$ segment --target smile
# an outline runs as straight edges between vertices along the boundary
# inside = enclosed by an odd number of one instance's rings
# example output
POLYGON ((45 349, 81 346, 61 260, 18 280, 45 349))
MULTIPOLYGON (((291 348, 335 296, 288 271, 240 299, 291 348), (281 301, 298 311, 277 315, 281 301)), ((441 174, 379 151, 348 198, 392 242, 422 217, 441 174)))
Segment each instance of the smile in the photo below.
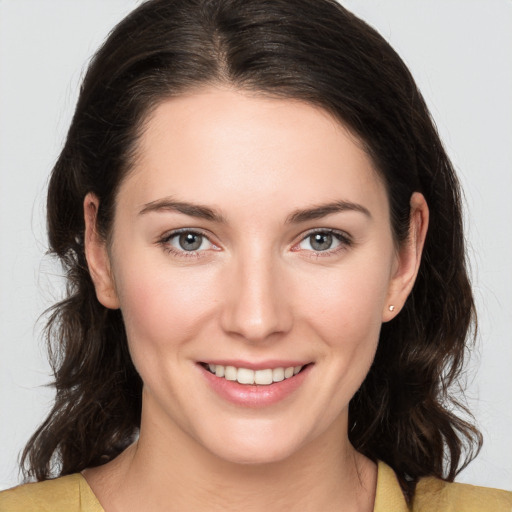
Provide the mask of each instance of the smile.
POLYGON ((294 395, 308 377, 314 366, 314 361, 297 365, 298 361, 270 361, 254 363, 240 361, 238 365, 233 361, 222 361, 206 362, 202 361, 198 365, 207 384, 216 395, 239 407, 261 408, 274 405, 294 395))
POLYGON ((303 366, 298 366, 282 367, 254 370, 246 368, 230 366, 225 366, 218 364, 204 364, 203 366, 211 373, 220 378, 230 381, 236 381, 240 384, 251 385, 268 385, 288 379, 299 373, 303 368, 303 366))

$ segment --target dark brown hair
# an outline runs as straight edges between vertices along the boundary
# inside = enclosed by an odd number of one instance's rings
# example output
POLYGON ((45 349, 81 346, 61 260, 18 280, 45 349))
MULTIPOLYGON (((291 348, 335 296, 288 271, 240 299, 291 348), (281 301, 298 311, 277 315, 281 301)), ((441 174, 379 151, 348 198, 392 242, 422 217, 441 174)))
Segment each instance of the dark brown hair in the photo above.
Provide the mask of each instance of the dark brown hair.
POLYGON ((119 454, 136 437, 140 420, 142 383, 130 359, 121 311, 107 310, 97 301, 84 255, 83 198, 90 191, 99 198, 98 230, 108 240, 114 214, 116 193, 133 160, 142 128, 150 113, 162 100, 208 84, 222 84, 275 97, 299 99, 324 108, 360 138, 386 185, 390 201, 393 233, 398 244, 407 240, 411 193, 421 191, 429 204, 431 221, 417 282, 400 315, 382 327, 376 358, 368 375, 349 405, 349 438, 356 449, 372 459, 388 462, 402 481, 414 483, 420 476, 431 475, 450 480, 474 455, 481 442, 477 429, 454 413, 460 406, 450 392, 460 373, 474 315, 474 305, 466 270, 459 184, 425 104, 406 66, 380 34, 332 0, 149 0, 136 9, 115 28, 89 66, 65 145, 52 173, 48 194, 48 233, 51 252, 60 258, 68 276, 68 297, 52 309, 47 331, 57 394, 53 410, 29 442, 22 456, 26 476, 41 480, 102 464, 119 454))

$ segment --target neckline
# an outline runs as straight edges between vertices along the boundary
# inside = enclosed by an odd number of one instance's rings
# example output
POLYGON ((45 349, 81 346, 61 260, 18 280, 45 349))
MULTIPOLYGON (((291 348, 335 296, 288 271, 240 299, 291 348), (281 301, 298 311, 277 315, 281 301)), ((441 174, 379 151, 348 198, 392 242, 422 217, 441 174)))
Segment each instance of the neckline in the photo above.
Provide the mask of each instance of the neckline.
MULTIPOLYGON (((408 512, 408 507, 404 496, 395 473, 391 467, 381 461, 378 461, 377 482, 375 501, 373 512, 387 512, 392 509, 395 512, 408 512)), ((84 476, 80 473, 78 473, 79 480, 78 480, 81 502, 89 507, 85 509, 97 512, 105 512, 98 499, 93 492, 84 476)))

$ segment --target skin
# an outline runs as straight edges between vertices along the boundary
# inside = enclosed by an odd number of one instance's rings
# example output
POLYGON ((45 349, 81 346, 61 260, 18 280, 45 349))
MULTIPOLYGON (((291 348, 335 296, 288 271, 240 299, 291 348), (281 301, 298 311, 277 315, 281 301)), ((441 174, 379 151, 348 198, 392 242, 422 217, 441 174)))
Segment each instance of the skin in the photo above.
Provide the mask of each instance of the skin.
POLYGON ((153 113, 140 140, 138 158, 119 191, 111 240, 108 244, 97 235, 95 224, 98 199, 90 193, 85 199, 86 255, 99 301, 107 307, 122 309, 132 358, 144 382, 142 420, 139 440, 111 463, 83 473, 107 512, 139 510, 281 510, 296 507, 302 511, 373 510, 377 466, 354 450, 347 439, 348 404, 368 372, 376 350, 381 324, 398 314, 414 283, 428 222, 428 208, 421 194, 412 195, 410 238, 401 248, 396 246, 390 226, 388 197, 370 158, 350 131, 322 110, 302 102, 262 97, 227 88, 208 88, 163 102, 153 113), (256 409, 230 403, 209 388, 198 362, 219 359, 241 359, 257 363, 271 359, 292 359, 311 363, 308 374, 296 391, 277 403, 256 409), (208 207, 219 217, 209 219, 154 205, 170 200, 208 207), (172 231, 189 228, 204 235, 199 251, 185 253, 172 231), (314 250, 311 230, 341 234, 328 251, 314 250), (292 218, 295 213, 342 201, 351 206, 335 212, 317 212, 317 218, 292 218))

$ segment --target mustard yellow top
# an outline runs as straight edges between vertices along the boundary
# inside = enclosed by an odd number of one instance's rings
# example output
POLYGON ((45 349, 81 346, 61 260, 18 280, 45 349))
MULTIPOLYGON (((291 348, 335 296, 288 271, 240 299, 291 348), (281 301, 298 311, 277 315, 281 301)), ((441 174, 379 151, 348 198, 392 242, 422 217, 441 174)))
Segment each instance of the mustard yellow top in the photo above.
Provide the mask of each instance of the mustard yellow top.
MULTIPOLYGON (((390 467, 379 461, 376 496, 374 512, 512 512, 512 492, 455 483, 448 483, 432 477, 421 479, 418 483, 412 504, 408 507, 394 472, 390 467)), ((105 512, 85 480, 79 473, 51 480, 23 485, 0 493, 0 512, 105 512)))

